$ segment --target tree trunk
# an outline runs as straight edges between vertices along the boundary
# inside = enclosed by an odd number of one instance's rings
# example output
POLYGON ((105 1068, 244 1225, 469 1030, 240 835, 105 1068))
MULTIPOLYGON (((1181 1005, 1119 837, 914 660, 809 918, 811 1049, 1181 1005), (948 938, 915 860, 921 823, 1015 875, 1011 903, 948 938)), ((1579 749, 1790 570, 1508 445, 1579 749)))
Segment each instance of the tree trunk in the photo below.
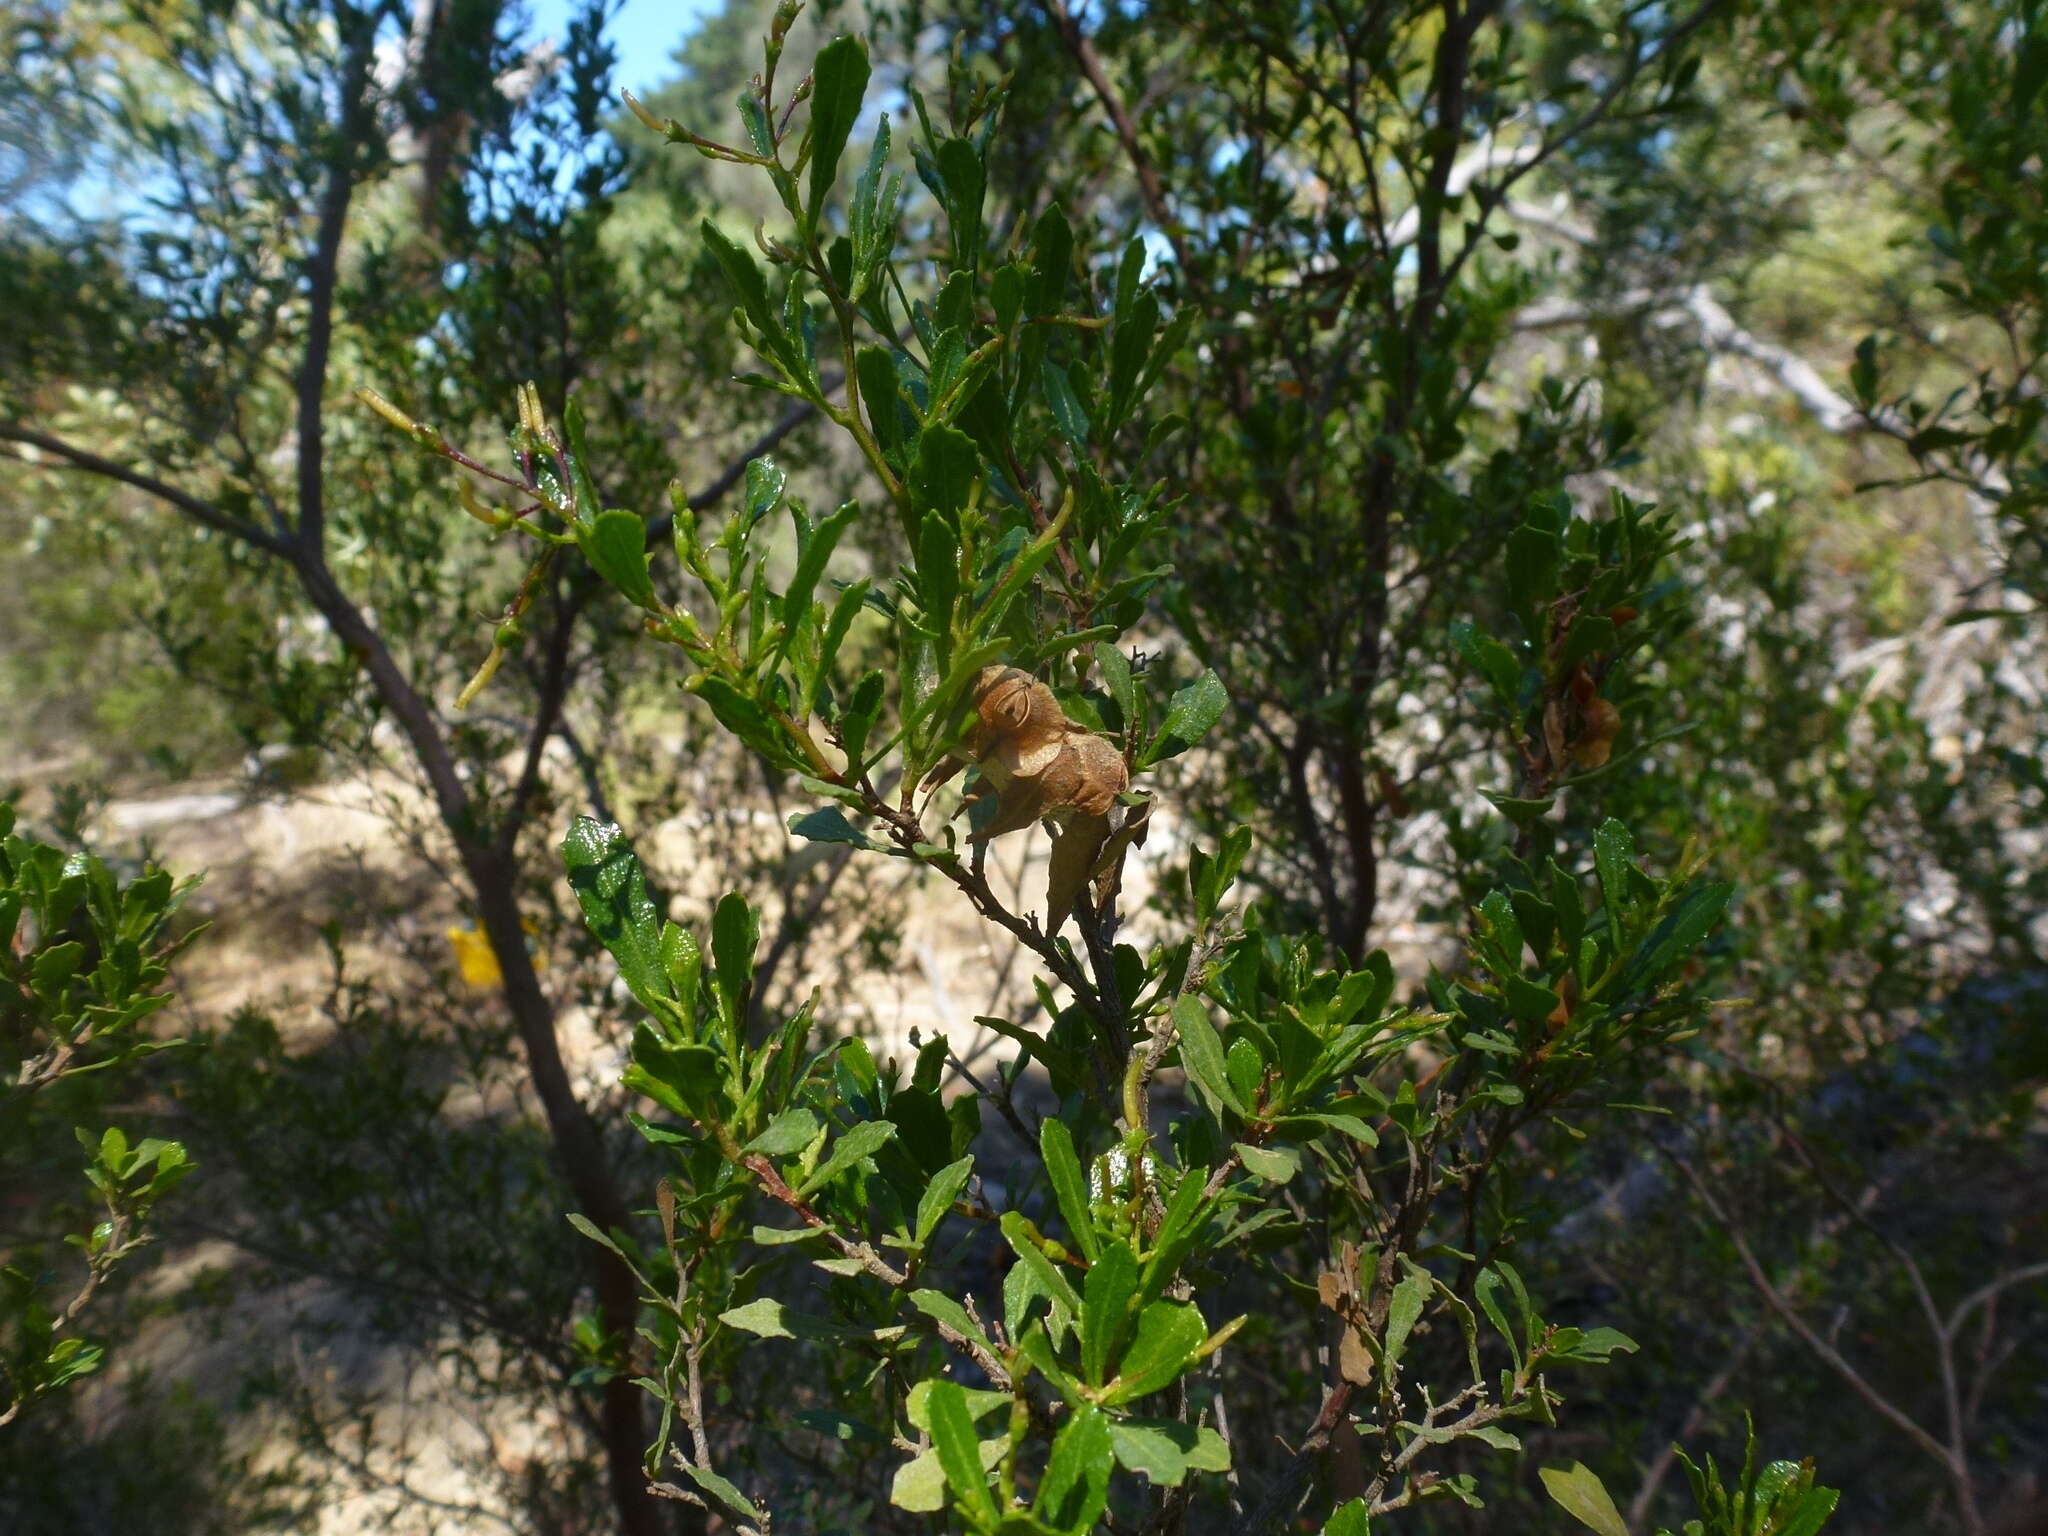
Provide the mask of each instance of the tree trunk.
MULTIPOLYGON (((581 1212, 601 1229, 628 1226, 628 1208, 620 1195, 599 1130, 574 1093, 555 1035, 555 1010, 542 988, 528 951, 518 905, 516 865, 472 841, 464 843, 462 856, 474 893, 480 926, 500 965, 505 1002, 512 1013, 558 1161, 581 1212)), ((650 1438, 643 1410, 644 1393, 626 1371, 604 1384, 600 1418, 611 1493, 624 1536, 664 1536, 674 1528, 649 1490, 642 1463, 650 1438)), ((590 1260, 599 1315, 606 1334, 621 1340, 628 1352, 635 1346, 638 1305, 638 1284, 624 1263, 604 1248, 590 1244, 590 1260)))

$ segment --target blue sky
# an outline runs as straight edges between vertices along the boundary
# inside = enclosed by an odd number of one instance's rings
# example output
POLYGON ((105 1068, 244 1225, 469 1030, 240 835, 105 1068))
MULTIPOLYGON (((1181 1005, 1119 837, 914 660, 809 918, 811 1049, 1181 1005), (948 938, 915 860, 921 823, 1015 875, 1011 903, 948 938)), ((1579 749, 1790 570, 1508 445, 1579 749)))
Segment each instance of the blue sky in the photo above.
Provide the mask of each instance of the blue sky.
MULTIPOLYGON (((682 36, 693 29, 702 16, 718 7, 720 0, 626 0, 607 30, 619 52, 618 85, 639 94, 665 81, 672 72, 670 56, 682 36)), ((577 0, 532 0, 531 9, 538 32, 559 37, 577 5, 577 0)))

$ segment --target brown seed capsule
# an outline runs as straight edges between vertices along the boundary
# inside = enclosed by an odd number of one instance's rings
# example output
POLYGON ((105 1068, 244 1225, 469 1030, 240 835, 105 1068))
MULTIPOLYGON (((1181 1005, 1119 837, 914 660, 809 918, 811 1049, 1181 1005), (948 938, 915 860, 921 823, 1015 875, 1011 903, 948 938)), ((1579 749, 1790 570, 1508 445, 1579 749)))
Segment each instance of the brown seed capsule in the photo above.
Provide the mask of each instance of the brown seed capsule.
POLYGON ((967 744, 968 753, 997 798, 996 812, 976 837, 985 841, 1046 818, 1056 828, 1048 874, 1047 926, 1056 933, 1080 897, 1111 835, 1110 814, 1129 782, 1128 767, 1115 744, 1068 719, 1048 685, 1017 668, 992 666, 981 672, 974 691, 978 723, 967 744))
POLYGON ((1621 723, 1620 711, 1611 701, 1595 697, 1581 707, 1582 729, 1574 741, 1571 750, 1573 760, 1582 770, 1603 767, 1609 760, 1621 723))

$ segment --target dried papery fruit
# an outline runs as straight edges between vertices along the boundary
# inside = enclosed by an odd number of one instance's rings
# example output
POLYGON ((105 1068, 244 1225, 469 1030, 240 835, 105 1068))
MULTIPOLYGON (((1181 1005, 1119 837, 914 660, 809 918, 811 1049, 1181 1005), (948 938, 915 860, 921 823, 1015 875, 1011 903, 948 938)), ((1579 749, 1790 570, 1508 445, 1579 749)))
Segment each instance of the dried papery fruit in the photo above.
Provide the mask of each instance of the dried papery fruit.
MULTIPOLYGON (((1074 908, 1112 834, 1111 815, 1130 780, 1124 759, 1113 743, 1070 720, 1047 685, 1021 669, 992 665, 979 674, 974 693, 977 722, 967 741, 968 756, 997 800, 994 815, 973 838, 982 842, 1045 819, 1053 823, 1046 917, 1048 931, 1056 932, 1074 908)), ((958 760, 943 766, 936 778, 948 777, 966 763, 958 760)))
POLYGON ((1581 729, 1571 748, 1572 761, 1580 768, 1589 770, 1602 767, 1609 761, 1613 745, 1620 728, 1621 716, 1617 707, 1607 699, 1596 697, 1581 706, 1581 729))

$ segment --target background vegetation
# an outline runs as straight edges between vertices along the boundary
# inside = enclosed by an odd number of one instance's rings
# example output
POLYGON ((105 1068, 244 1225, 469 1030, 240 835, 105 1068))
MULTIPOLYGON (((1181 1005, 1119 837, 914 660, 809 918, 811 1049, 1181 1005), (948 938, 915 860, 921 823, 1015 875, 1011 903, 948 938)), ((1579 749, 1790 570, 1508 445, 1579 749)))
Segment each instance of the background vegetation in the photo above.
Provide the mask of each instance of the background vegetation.
POLYGON ((672 83, 625 111, 602 6, 547 32, 493 0, 8 4, 0 14, 0 415, 5 848, 0 854, 0 1525, 12 1531, 1328 1530, 2036 1531, 2048 1523, 2048 902, 2043 359, 2048 356, 2048 23, 2033 2, 1597 0, 726 5, 679 43, 672 83))

